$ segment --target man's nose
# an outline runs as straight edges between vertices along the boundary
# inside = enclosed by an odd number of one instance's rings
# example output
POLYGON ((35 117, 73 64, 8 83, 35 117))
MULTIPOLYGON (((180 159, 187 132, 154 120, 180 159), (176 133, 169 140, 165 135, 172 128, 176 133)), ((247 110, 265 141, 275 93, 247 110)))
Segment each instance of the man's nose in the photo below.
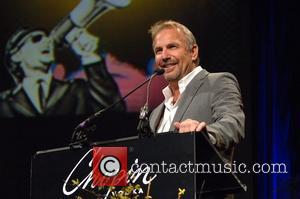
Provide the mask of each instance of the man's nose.
POLYGON ((165 62, 169 60, 170 58, 170 56, 167 50, 163 50, 162 55, 162 60, 165 62))
POLYGON ((47 45, 48 46, 53 44, 54 42, 53 38, 51 37, 45 37, 43 41, 43 43, 47 45))

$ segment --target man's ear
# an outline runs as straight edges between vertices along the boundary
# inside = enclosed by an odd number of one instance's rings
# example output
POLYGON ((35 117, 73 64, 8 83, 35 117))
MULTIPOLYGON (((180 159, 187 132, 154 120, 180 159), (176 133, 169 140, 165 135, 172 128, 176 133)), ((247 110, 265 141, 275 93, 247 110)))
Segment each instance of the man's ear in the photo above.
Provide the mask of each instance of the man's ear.
POLYGON ((192 60, 195 61, 197 60, 199 51, 198 45, 194 44, 191 50, 192 56, 192 60))
POLYGON ((22 58, 20 53, 18 52, 17 52, 12 55, 11 56, 11 60, 14 62, 21 62, 22 58))

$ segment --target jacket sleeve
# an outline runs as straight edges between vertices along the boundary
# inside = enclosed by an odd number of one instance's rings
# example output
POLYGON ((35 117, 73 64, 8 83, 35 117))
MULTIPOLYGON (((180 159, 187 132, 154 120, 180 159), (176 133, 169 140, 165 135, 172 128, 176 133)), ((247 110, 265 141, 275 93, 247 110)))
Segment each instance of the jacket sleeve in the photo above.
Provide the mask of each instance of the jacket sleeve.
POLYGON ((244 132, 244 128, 245 116, 243 110, 243 106, 242 99, 238 82, 232 74, 228 73, 215 73, 215 78, 212 90, 214 91, 211 97, 212 123, 207 125, 207 132, 213 136, 216 140, 216 146, 221 149, 227 149, 236 144, 240 141, 240 138, 245 136, 244 132))
MULTIPOLYGON (((83 66, 85 67, 84 68, 87 76, 87 86, 91 97, 91 101, 90 105, 94 111, 107 107, 121 99, 121 96, 117 84, 111 75, 107 70, 106 66, 103 60, 102 61, 83 66)), ((111 108, 116 111, 124 111, 126 110, 126 106, 124 101, 121 101, 121 102, 115 105, 115 106, 111 108)))

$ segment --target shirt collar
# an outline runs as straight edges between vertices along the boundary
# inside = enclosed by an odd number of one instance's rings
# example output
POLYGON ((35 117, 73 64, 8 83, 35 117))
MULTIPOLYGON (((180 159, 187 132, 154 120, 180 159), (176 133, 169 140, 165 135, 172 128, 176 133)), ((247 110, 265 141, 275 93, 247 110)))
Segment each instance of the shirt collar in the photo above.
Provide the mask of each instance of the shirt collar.
MULTIPOLYGON (((196 75, 202 71, 204 69, 200 66, 196 67, 189 73, 181 79, 178 82, 179 90, 181 95, 183 93, 186 87, 196 75)), ((166 86, 162 91, 162 92, 165 98, 165 102, 169 101, 172 96, 172 92, 168 85, 167 88, 166 86)))
POLYGON ((52 73, 51 72, 49 73, 43 74, 33 77, 25 77, 23 80, 23 85, 24 83, 27 84, 29 84, 25 82, 31 82, 35 83, 39 81, 40 80, 41 80, 47 84, 49 84, 51 81, 52 77, 52 73))
POLYGON ((42 84, 44 91, 46 95, 47 96, 49 92, 49 88, 52 80, 52 76, 53 76, 51 72, 48 72, 50 73, 40 75, 36 77, 26 77, 24 78, 22 83, 23 87, 27 93, 31 93, 31 88, 35 88, 34 87, 40 79, 41 81, 42 79, 42 84))

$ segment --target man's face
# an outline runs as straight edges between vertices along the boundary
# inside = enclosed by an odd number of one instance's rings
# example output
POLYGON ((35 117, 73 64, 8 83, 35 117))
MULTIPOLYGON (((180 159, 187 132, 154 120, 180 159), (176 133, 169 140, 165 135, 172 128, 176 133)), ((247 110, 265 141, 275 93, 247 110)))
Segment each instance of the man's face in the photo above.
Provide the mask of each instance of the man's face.
POLYGON ((52 40, 42 31, 35 31, 30 33, 21 40, 19 49, 18 54, 21 64, 22 67, 26 67, 27 69, 36 70, 41 70, 45 72, 48 70, 49 66, 54 60, 54 44, 52 40))
POLYGON ((156 64, 157 66, 165 69, 164 78, 170 83, 178 82, 180 79, 193 70, 196 66, 194 62, 197 58, 198 54, 198 47, 195 45, 192 49, 188 49, 187 42, 183 34, 180 30, 173 28, 167 28, 161 30, 155 37, 153 43, 156 64))

